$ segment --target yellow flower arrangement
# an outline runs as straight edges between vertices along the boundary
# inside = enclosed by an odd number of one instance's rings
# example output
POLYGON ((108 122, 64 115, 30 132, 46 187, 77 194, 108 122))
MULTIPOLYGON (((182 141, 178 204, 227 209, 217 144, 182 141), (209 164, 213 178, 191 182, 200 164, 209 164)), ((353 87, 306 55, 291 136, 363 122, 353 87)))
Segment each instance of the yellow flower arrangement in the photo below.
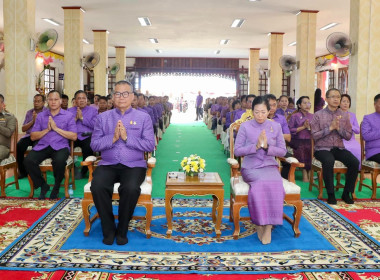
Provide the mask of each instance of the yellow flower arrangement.
POLYGON ((182 170, 189 176, 194 176, 195 174, 204 172, 206 164, 205 160, 201 158, 195 154, 196 155, 191 155, 188 157, 184 157, 181 163, 182 170))

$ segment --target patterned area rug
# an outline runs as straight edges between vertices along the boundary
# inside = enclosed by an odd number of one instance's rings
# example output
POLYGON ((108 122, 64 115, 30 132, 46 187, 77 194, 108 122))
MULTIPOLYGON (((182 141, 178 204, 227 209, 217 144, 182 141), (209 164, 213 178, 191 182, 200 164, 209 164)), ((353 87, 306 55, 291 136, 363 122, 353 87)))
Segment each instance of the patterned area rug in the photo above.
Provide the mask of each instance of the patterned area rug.
POLYGON ((185 280, 262 280, 266 279, 275 280, 380 280, 380 273, 366 273, 344 272, 314 272, 287 274, 270 274, 246 275, 242 278, 241 274, 230 275, 202 274, 204 275, 196 274, 126 274, 102 272, 67 271, 47 272, 38 272, 10 271, 2 272, 0 271, 1 280, 27 279, 36 280, 102 280, 185 280))
MULTIPOLYGON (((282 250, 288 241, 281 234, 286 225, 277 227, 273 233, 274 240, 270 246, 263 246, 261 250, 243 250, 255 243, 252 248, 259 244, 255 232, 243 224, 243 233, 250 232, 237 241, 247 246, 228 246, 235 241, 228 239, 230 235, 222 233, 222 239, 208 239, 212 246, 225 246, 224 250, 214 251, 199 249, 206 245, 192 244, 192 250, 183 251, 179 248, 189 246, 190 241, 167 240, 158 233, 148 240, 140 233, 143 242, 139 245, 113 246, 109 249, 83 249, 87 238, 83 236, 72 249, 62 249, 73 243, 70 238, 81 231, 82 216, 80 199, 67 199, 59 202, 40 220, 0 255, 0 269, 48 271, 55 270, 96 270, 105 272, 134 273, 202 273, 206 274, 225 273, 261 273, 270 274, 295 272, 338 271, 353 271, 357 272, 380 271, 379 243, 324 203, 316 200, 304 201, 302 226, 311 226, 316 233, 325 239, 326 249, 321 248, 319 240, 307 241, 314 244, 304 244, 310 232, 301 227, 302 234, 299 239, 292 238, 294 248, 282 250), (165 252, 155 250, 163 241, 172 243, 172 247, 165 252), (142 247, 143 243, 150 244, 142 247)), ((177 200, 174 210, 178 208, 187 215, 186 219, 190 226, 190 231, 179 222, 174 223, 175 236, 182 235, 194 236, 189 239, 201 239, 193 232, 203 230, 203 226, 199 226, 197 221, 204 219, 204 208, 212 206, 210 200, 177 200)), ((130 235, 138 241, 139 221, 132 225, 130 235)), ((224 227, 222 231, 228 232, 232 226, 228 221, 228 215, 225 215, 223 222, 224 227)), ((155 211, 164 207, 163 200, 155 200, 155 211)), ((164 225, 157 225, 162 231, 164 225)), ((97 235, 91 231, 90 236, 97 235)), ((183 214, 179 219, 184 220, 183 214)), ((95 236, 96 240, 102 238, 95 236)))

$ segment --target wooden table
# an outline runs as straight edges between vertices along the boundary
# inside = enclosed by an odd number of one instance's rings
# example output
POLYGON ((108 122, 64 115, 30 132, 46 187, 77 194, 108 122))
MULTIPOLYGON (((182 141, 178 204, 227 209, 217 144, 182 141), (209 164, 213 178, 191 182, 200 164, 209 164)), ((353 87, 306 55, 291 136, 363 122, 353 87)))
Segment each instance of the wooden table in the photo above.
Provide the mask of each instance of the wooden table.
POLYGON ((175 172, 178 177, 176 178, 169 178, 169 173, 167 173, 165 195, 165 206, 168 229, 167 232, 167 237, 170 238, 172 234, 172 219, 173 213, 172 200, 175 195, 196 196, 212 195, 213 199, 212 213, 212 217, 215 227, 216 237, 220 239, 221 233, 220 229, 223 211, 224 190, 223 187, 224 185, 218 173, 214 172, 204 172, 202 177, 191 177, 187 176, 182 172, 175 172))

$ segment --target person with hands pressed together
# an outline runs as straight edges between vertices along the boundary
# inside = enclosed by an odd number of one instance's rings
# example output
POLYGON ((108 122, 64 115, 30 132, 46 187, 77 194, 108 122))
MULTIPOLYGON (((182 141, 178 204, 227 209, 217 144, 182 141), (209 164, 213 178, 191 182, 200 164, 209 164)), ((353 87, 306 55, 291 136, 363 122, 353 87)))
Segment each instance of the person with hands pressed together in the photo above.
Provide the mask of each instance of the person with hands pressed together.
POLYGON ((349 113, 343 111, 339 108, 341 97, 339 89, 331 88, 326 93, 327 106, 323 109, 315 113, 310 123, 312 136, 315 142, 314 151, 314 157, 322 163, 323 177, 328 196, 328 204, 337 204, 334 191, 334 175, 333 171, 335 160, 341 161, 347 168, 345 184, 344 190, 342 196, 342 200, 349 204, 353 204, 352 195, 354 191, 359 167, 359 160, 349 151, 344 147, 343 139, 350 140, 353 134, 349 113))
POLYGON ((112 245, 115 238, 118 245, 123 245, 128 243, 127 235, 129 222, 132 216, 141 192, 140 187, 145 178, 147 165, 144 156, 144 152, 150 152, 154 150, 155 142, 153 127, 151 117, 144 112, 132 108, 131 104, 134 97, 133 88, 132 84, 126 81, 118 81, 115 85, 114 92, 112 97, 115 108, 98 115, 96 119, 94 130, 91 141, 91 146, 94 151, 101 152, 102 158, 94 172, 91 184, 91 190, 96 208, 100 217, 103 235, 103 243, 107 245, 112 245), (118 225, 116 226, 112 209, 112 197, 114 184, 118 182, 120 183, 118 190, 120 199, 119 202, 118 221, 118 225))
POLYGON ((61 96, 59 92, 52 90, 47 94, 47 98, 49 109, 38 114, 34 125, 32 129, 30 137, 32 141, 38 141, 24 161, 24 165, 28 174, 31 178, 36 189, 41 187, 39 199, 44 199, 49 187, 42 175, 39 166, 42 161, 48 158, 52 158, 53 171, 55 180, 54 186, 50 196, 51 199, 57 199, 61 182, 64 177, 64 173, 66 165, 66 160, 68 159, 70 152, 69 140, 74 141, 77 139, 77 128, 74 117, 71 113, 61 108, 61 96))
MULTIPOLYGON (((93 151, 90 146, 91 141, 91 137, 94 127, 95 119, 98 114, 97 108, 93 107, 87 105, 87 94, 83 90, 79 90, 74 94, 75 102, 76 106, 68 109, 75 117, 75 121, 77 126, 78 139, 74 142, 74 147, 80 147, 83 155, 83 159, 85 159, 89 156, 93 155, 93 151)), ((79 172, 75 175, 75 179, 80 179, 86 176, 88 170, 87 166, 82 167, 80 174, 79 172)))
POLYGON ((282 225, 283 221, 283 204, 285 193, 281 177, 275 156, 284 156, 286 153, 285 141, 283 135, 281 125, 273 121, 267 119, 270 108, 268 99, 258 95, 254 100, 252 104, 254 119, 242 123, 236 137, 234 154, 237 156, 244 156, 241 168, 241 173, 244 181, 250 185, 248 196, 248 206, 252 222, 256 225, 259 240, 264 244, 269 244, 271 241, 271 231, 273 225, 282 225))
POLYGON ((22 132, 25 132, 25 135, 18 141, 17 146, 17 161, 19 173, 18 178, 21 179, 27 176, 27 174, 24 165, 24 154, 29 146, 33 146, 36 142, 33 142, 30 137, 30 133, 33 127, 38 114, 47 109, 44 105, 45 103, 45 96, 40 94, 36 94, 33 99, 33 109, 28 110, 26 114, 24 122, 22 126, 22 132))

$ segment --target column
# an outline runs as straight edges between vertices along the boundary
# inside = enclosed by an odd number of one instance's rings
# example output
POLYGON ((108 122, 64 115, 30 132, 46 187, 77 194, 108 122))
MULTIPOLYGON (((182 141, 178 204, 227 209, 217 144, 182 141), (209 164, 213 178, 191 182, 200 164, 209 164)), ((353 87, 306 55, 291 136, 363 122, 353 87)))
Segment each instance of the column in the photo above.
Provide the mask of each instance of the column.
POLYGON ((357 119, 360 124, 364 115, 369 114, 374 112, 374 96, 380 92, 380 67, 379 63, 380 59, 380 2, 377 0, 351 0, 350 5, 350 37, 353 44, 353 48, 350 56, 349 71, 349 81, 348 85, 352 103, 351 110, 356 113, 357 119))
POLYGON ((279 64, 279 60, 283 53, 283 37, 284 33, 274 32, 269 33, 269 45, 268 49, 269 49, 268 55, 269 77, 268 83, 269 87, 269 91, 268 92, 273 94, 279 97, 282 93, 282 70, 279 64))
POLYGON ((123 46, 117 46, 115 47, 116 53, 116 63, 119 63, 120 67, 120 69, 116 75, 116 81, 125 80, 126 70, 126 48, 123 46))
POLYGON ((259 58, 260 48, 252 48, 250 49, 249 60, 249 90, 249 94, 259 95, 259 78, 260 74, 259 72, 260 62, 259 58))
POLYGON ((108 30, 93 30, 94 38, 94 52, 96 52, 100 55, 100 59, 98 64, 94 68, 94 90, 95 94, 106 95, 108 94, 108 76, 107 72, 108 64, 108 30))
MULTIPOLYGON (((314 104, 315 78, 315 68, 316 46, 316 23, 318 11, 306 10, 301 10, 297 15, 297 35, 296 39, 297 43, 296 48, 296 57, 298 69, 295 72, 295 89, 296 91, 295 96, 297 97, 305 95, 310 97, 311 104, 314 104)), ((313 111, 313 105, 311 109, 313 111)))
POLYGON ((83 59, 83 10, 77 6, 72 7, 62 7, 64 11, 64 93, 69 96, 69 101, 73 97, 75 92, 78 90, 83 89, 83 68, 81 64, 81 60, 83 59))
POLYGON ((31 107, 33 98, 36 93, 35 86, 36 86, 34 48, 31 48, 31 39, 35 34, 35 0, 3 0, 4 29, 5 55, 5 102, 7 105, 7 110, 15 115, 19 121, 19 128, 20 128, 26 112, 31 107))

